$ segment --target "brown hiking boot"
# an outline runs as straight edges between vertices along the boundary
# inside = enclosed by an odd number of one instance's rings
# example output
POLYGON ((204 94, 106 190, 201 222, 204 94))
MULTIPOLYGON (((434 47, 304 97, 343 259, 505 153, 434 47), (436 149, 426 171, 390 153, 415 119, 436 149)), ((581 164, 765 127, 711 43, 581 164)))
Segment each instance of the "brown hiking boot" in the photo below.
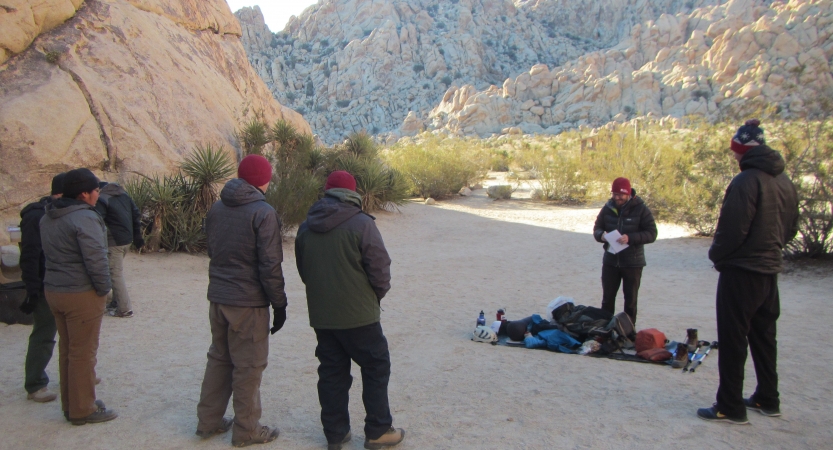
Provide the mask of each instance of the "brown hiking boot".
POLYGON ((688 355, 689 355, 686 344, 678 343, 677 347, 672 363, 672 368, 678 369, 685 367, 688 362, 688 355))
POLYGON ((694 352, 698 345, 698 329, 687 329, 687 337, 685 343, 687 347, 688 352, 694 352))
POLYGON ((379 449, 396 446, 398 444, 404 439, 405 431, 401 428, 394 428, 392 427, 377 439, 366 439, 364 445, 364 449, 379 449))
POLYGON ((279 429, 266 426, 260 426, 256 434, 251 437, 247 440, 237 441, 232 438, 232 445, 235 447, 245 447, 250 445, 267 443, 275 440, 279 435, 279 429))

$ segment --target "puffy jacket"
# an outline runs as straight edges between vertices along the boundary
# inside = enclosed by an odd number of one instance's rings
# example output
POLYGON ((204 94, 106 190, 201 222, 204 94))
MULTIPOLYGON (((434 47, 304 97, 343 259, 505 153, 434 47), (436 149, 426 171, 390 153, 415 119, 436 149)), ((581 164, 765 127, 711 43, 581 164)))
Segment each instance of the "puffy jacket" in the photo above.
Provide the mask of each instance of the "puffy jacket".
POLYGON ((28 204, 20 213, 21 242, 19 243, 20 253, 20 266, 22 273, 22 279, 29 295, 38 295, 43 289, 43 281, 45 273, 45 259, 42 249, 40 229, 40 220, 45 214, 45 209, 54 199, 50 196, 46 196, 35 202, 28 204))
POLYGON ((784 172, 785 163, 780 153, 764 145, 751 148, 740 161, 741 172, 733 178, 726 191, 712 245, 709 250, 709 257, 718 271, 726 267, 735 267, 763 274, 774 274, 783 270, 783 248, 797 234, 799 213, 796 189, 784 172))
POLYGON ((621 235, 628 235, 628 248, 616 254, 608 252, 609 243, 604 242, 604 251, 603 264, 618 267, 643 267, 647 265, 644 253, 644 245, 655 242, 657 235, 657 228, 652 213, 642 200, 636 196, 636 191, 632 189, 631 199, 623 205, 620 212, 612 199, 608 201, 597 216, 594 227, 594 238, 599 242, 603 242, 601 238, 603 234, 617 229, 621 235))
POLYGON ((46 206, 46 213, 40 222, 41 241, 45 258, 45 267, 44 288, 50 291, 75 293, 93 290, 100 296, 106 295, 111 289, 111 283, 108 264, 106 228, 103 220, 92 206, 76 199, 60 198, 46 206))
POLYGON ((216 303, 240 307, 266 307, 271 304, 274 308, 284 308, 287 304, 284 280, 281 267, 283 257, 280 221, 275 210, 266 202, 263 193, 242 179, 237 178, 228 181, 222 190, 218 201, 213 204, 206 217, 205 230, 208 238, 209 272, 208 300, 216 303))
POLYGON ((347 189, 331 189, 326 191, 325 196, 310 208, 306 220, 299 228, 295 243, 296 264, 302 280, 305 284, 310 323, 313 328, 324 329, 350 329, 378 322, 380 318, 380 302, 390 288, 390 267, 391 261, 373 217, 361 211, 361 196, 347 189))
POLYGON ((109 183, 101 189, 99 200, 96 205, 96 209, 103 218, 108 229, 108 244, 112 246, 122 246, 135 243, 139 248, 143 242, 141 233, 140 212, 132 199, 120 185, 113 183, 109 183))

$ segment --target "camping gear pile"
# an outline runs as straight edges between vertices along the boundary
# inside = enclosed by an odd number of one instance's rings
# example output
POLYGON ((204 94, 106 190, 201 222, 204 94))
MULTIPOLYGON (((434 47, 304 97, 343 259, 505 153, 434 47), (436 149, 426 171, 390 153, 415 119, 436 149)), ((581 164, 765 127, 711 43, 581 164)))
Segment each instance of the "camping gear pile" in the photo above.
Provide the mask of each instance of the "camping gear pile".
POLYGON ((685 342, 669 341, 663 332, 653 328, 636 331, 632 321, 626 313, 614 314, 592 306, 576 305, 572 298, 560 297, 551 302, 547 307, 548 319, 537 314, 518 320, 499 320, 488 326, 478 323, 471 339, 475 341, 536 349, 542 348, 563 353, 579 354, 623 360, 657 363, 683 369, 683 373, 693 373, 713 349, 717 349, 717 342, 699 341, 697 329, 688 329, 685 342))

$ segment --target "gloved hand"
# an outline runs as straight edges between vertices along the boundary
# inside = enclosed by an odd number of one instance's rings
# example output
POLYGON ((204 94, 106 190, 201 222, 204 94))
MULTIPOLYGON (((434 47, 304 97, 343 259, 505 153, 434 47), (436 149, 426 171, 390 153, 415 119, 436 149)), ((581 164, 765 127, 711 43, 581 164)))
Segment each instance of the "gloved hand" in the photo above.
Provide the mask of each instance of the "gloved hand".
POLYGON ((141 235, 138 235, 134 237, 133 244, 135 247, 138 252, 143 246, 144 246, 145 242, 141 235))
POLYGON ((32 314, 38 301, 40 300, 38 294, 33 294, 35 295, 28 294, 24 300, 19 307, 20 311, 26 314, 32 314))
POLYGON ((286 320, 286 307, 281 308, 275 308, 274 310, 273 325, 269 332, 272 334, 274 334, 282 328, 286 320))

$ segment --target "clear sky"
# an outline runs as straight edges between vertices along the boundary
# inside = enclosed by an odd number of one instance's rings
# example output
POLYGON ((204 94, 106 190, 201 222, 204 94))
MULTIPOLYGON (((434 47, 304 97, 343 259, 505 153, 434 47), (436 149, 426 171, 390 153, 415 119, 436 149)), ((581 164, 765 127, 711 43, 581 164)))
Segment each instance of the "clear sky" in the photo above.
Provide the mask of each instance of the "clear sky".
POLYGON ((272 32, 277 32, 282 31, 292 15, 298 16, 303 10, 312 5, 317 3, 317 0, 226 0, 230 7, 233 13, 244 7, 258 5, 263 13, 266 24, 272 32))

